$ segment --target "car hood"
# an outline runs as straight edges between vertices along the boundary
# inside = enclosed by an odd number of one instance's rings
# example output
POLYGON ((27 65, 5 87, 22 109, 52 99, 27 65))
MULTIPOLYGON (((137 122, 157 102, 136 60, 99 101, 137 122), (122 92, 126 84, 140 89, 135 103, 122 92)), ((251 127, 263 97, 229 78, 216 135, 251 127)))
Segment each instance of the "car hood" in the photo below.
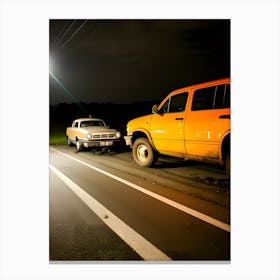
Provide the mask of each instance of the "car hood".
POLYGON ((85 129, 84 127, 83 131, 91 133, 116 133, 116 130, 114 129, 112 129, 104 127, 88 127, 85 129))

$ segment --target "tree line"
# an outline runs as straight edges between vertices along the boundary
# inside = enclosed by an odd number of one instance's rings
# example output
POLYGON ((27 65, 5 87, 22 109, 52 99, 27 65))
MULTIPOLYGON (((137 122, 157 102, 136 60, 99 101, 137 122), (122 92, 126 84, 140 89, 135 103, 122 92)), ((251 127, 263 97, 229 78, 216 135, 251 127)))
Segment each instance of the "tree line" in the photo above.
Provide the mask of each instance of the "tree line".
POLYGON ((71 125, 74 119, 92 116, 93 117, 100 118, 104 120, 106 124, 113 128, 115 128, 122 132, 122 134, 126 133, 126 123, 130 120, 137 117, 149 114, 151 114, 151 109, 153 104, 158 104, 158 101, 148 101, 144 102, 137 102, 130 104, 99 103, 61 103, 54 105, 50 105, 49 114, 50 122, 50 130, 58 129, 56 127, 66 127, 71 125))

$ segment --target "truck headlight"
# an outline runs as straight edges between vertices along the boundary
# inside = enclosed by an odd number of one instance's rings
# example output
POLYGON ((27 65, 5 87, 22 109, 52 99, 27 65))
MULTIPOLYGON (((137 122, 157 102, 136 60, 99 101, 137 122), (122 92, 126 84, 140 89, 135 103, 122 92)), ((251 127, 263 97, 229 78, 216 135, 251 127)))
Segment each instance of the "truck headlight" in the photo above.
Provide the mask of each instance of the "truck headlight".
POLYGON ((116 137, 119 138, 121 137, 121 133, 117 131, 116 133, 116 137))
POLYGON ((92 138, 92 134, 90 133, 89 133, 86 135, 87 139, 91 139, 92 138))

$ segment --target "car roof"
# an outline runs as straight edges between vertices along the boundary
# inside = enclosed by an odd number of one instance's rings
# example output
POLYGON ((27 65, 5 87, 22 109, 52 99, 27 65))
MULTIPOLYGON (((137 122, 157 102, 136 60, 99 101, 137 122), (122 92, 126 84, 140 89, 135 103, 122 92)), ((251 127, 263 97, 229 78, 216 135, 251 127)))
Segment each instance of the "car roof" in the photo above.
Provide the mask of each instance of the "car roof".
POLYGON ((76 122, 79 121, 77 122, 86 121, 93 121, 91 120, 96 121, 104 121, 102 119, 96 118, 80 118, 75 120, 76 122))

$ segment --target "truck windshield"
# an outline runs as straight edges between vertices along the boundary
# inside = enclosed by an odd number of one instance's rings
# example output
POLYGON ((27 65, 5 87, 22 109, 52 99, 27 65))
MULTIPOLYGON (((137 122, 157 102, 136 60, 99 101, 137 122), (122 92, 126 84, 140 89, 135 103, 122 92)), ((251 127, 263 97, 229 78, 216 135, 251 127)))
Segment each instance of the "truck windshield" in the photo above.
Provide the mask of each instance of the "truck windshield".
POLYGON ((83 127, 96 126, 100 126, 104 127, 105 126, 103 121, 95 120, 91 121, 85 121, 81 122, 81 125, 79 126, 83 127))

